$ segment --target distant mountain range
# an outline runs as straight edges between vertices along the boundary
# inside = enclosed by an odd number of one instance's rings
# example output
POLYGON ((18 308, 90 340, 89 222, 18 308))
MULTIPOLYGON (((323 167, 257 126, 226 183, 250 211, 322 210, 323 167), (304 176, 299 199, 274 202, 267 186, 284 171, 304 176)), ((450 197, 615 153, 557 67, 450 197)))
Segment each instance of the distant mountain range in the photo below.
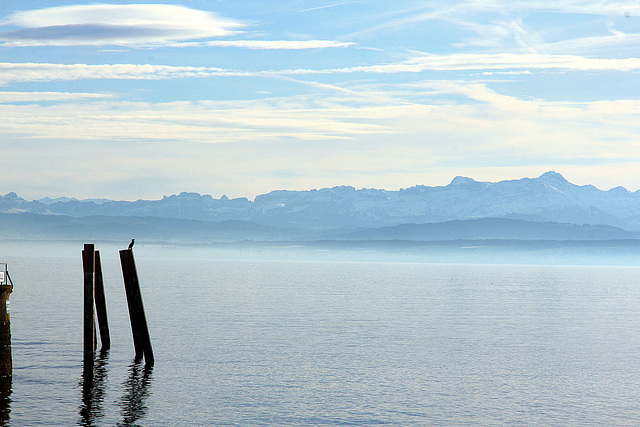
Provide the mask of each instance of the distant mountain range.
POLYGON ((602 191, 591 185, 582 186, 574 185, 555 172, 547 172, 539 177, 495 182, 479 182, 470 178, 456 177, 449 185, 435 187, 419 186, 393 191, 374 189, 357 189, 346 186, 304 191, 274 191, 256 197, 253 202, 245 198, 230 199, 225 196, 219 198, 193 193, 166 196, 159 200, 117 201, 101 199, 80 200, 64 198, 27 201, 12 192, 0 197, 0 238, 112 239, 119 240, 132 236, 158 241, 201 242, 250 240, 269 241, 304 240, 445 240, 468 239, 579 240, 640 239, 640 191, 632 192, 620 187, 602 191))

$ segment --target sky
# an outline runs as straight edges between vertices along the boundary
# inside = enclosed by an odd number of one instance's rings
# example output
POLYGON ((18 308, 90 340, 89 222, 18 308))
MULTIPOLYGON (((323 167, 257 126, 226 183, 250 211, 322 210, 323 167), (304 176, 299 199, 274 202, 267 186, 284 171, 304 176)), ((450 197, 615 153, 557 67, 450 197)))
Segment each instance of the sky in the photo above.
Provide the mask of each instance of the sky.
POLYGON ((0 194, 14 191, 27 200, 47 197, 106 198, 118 200, 156 199, 186 191, 219 196, 252 198, 276 189, 303 190, 341 185, 392 190, 419 185, 445 185, 458 175, 489 182, 538 176, 552 169, 577 185, 592 184, 604 190, 621 185, 633 192, 640 189, 640 11, 639 1, 404 0, 384 1, 312 0, 189 0, 167 2, 0 0, 0 194))

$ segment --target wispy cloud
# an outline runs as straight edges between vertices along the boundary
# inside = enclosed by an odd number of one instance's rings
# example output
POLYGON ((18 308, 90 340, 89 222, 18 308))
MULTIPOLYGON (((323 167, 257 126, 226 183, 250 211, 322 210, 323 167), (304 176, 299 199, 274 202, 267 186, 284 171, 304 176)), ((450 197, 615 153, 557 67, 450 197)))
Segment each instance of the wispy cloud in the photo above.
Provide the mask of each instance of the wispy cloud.
MULTIPOLYGON (((77 104, 68 103, 46 106, 36 104, 18 105, 0 105, 0 113, 3 117, 2 135, 20 134, 32 138, 46 138, 50 140, 114 140, 168 142, 215 143, 231 143, 254 141, 272 142, 282 138, 299 140, 331 140, 351 139, 358 135, 379 134, 389 130, 384 125, 353 120, 345 115, 345 108, 313 107, 309 100, 293 98, 285 100, 274 99, 267 102, 254 102, 246 104, 242 102, 227 103, 211 102, 177 102, 157 104, 125 102, 97 102, 77 104)), ((361 111, 350 111, 356 118, 368 115, 366 108, 361 111)))
MULTIPOLYGON (((429 22, 443 22, 459 33, 460 39, 451 43, 450 47, 461 49, 482 49, 486 52, 498 49, 502 52, 555 52, 544 48, 550 43, 543 38, 548 28, 556 30, 557 20, 547 25, 538 23, 535 29, 526 23, 535 14, 571 15, 573 20, 577 16, 582 16, 585 21, 600 19, 601 30, 607 33, 607 20, 626 17, 628 21, 640 17, 640 4, 636 1, 598 1, 584 0, 566 1, 544 0, 533 2, 525 0, 488 0, 468 1, 454 0, 449 2, 425 2, 421 5, 400 9, 396 8, 392 13, 381 13, 373 25, 344 36, 345 40, 367 40, 386 35, 418 30, 429 22)), ((589 49, 589 45, 582 44, 579 38, 573 46, 571 37, 567 37, 561 42, 571 48, 570 53, 582 53, 589 49)), ((613 46, 625 41, 620 37, 602 37, 598 43, 608 43, 613 46)))
POLYGON ((555 54, 561 54, 572 53, 577 51, 587 53, 602 54, 611 55, 613 51, 626 50, 637 53, 637 48, 640 43, 640 33, 631 33, 615 32, 617 33, 600 36, 591 36, 544 43, 537 47, 540 52, 555 54))
MULTIPOLYGON (((308 84, 321 90, 313 94, 245 101, 214 101, 151 103, 110 100, 107 95, 48 93, 22 94, 18 92, 0 92, 0 100, 31 102, 24 105, 2 105, 3 133, 29 133, 34 137, 47 138, 155 140, 188 141, 205 143, 262 140, 276 141, 284 137, 300 140, 351 139, 359 135, 430 133, 447 128, 450 133, 462 123, 467 123, 468 129, 484 129, 476 136, 488 139, 496 137, 491 146, 514 137, 504 139, 494 136, 509 132, 521 139, 535 141, 542 135, 570 134, 589 135, 615 133, 627 136, 621 140, 627 145, 640 135, 640 129, 628 125, 640 107, 640 100, 581 102, 557 102, 523 99, 499 93, 480 83, 471 84, 458 81, 424 81, 412 84, 396 85, 394 90, 378 85, 350 85, 346 88, 325 84, 295 80, 302 84, 308 84), (65 104, 37 105, 40 100, 63 100, 65 104), (488 129, 506 126, 496 134, 488 129), (447 102, 451 95, 455 95, 457 100, 447 102), (68 133, 71 125, 74 133, 68 133)), ((565 140, 562 145, 572 144, 576 137, 565 140)), ((544 150, 556 148, 548 145, 544 150)))

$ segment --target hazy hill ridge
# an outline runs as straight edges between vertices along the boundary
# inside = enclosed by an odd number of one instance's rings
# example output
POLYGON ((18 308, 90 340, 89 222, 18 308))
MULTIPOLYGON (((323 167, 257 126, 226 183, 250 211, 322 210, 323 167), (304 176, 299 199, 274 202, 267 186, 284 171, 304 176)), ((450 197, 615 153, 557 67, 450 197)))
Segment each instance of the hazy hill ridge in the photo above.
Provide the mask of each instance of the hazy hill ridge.
POLYGON ((39 201, 26 201, 13 192, 0 198, 0 213, 28 213, 44 215, 62 215, 74 217, 113 216, 153 217, 214 222, 229 221, 246 221, 266 226, 310 230, 352 230, 360 228, 374 228, 401 225, 488 218, 505 218, 529 221, 577 224, 603 224, 640 232, 640 191, 631 192, 619 186, 605 192, 591 185, 579 186, 569 182, 558 172, 547 172, 539 177, 495 182, 480 182, 464 177, 455 177, 449 185, 433 187, 420 185, 396 191, 376 189, 361 189, 345 186, 304 191, 292 191, 280 190, 257 196, 253 202, 245 198, 230 199, 225 196, 217 199, 210 196, 184 192, 178 195, 166 196, 159 200, 139 200, 134 202, 98 200, 54 199, 46 198, 39 201))

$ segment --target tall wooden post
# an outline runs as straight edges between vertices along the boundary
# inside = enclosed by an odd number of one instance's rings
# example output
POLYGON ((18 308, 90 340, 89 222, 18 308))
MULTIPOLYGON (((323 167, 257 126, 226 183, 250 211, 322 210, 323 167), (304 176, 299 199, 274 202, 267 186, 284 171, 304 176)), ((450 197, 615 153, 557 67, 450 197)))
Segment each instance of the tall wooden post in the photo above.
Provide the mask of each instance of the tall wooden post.
POLYGON ((3 271, 3 279, 0 283, 0 378, 12 378, 12 364, 11 341, 10 315, 9 310, 9 297, 14 286, 6 280, 8 277, 8 272, 3 271))
POLYGON ((110 337, 107 314, 106 303, 103 280, 100 257, 99 251, 95 251, 95 272, 94 276, 95 306, 100 333, 101 343, 101 349, 106 350, 110 348, 110 337))
POLYGON ((12 360, 9 297, 13 289, 13 285, 5 263, 0 264, 0 426, 8 425, 10 418, 12 383, 12 360))
POLYGON ((124 282, 133 336, 136 360, 144 356, 146 365, 150 366, 154 364, 154 358, 150 340, 137 273, 132 249, 128 249, 119 251, 121 262, 124 282))
POLYGON ((96 346, 95 314, 94 311, 94 271, 95 257, 93 244, 85 244, 82 254, 83 260, 84 282, 84 295, 83 350, 84 359, 85 363, 90 362, 92 365, 96 346))

